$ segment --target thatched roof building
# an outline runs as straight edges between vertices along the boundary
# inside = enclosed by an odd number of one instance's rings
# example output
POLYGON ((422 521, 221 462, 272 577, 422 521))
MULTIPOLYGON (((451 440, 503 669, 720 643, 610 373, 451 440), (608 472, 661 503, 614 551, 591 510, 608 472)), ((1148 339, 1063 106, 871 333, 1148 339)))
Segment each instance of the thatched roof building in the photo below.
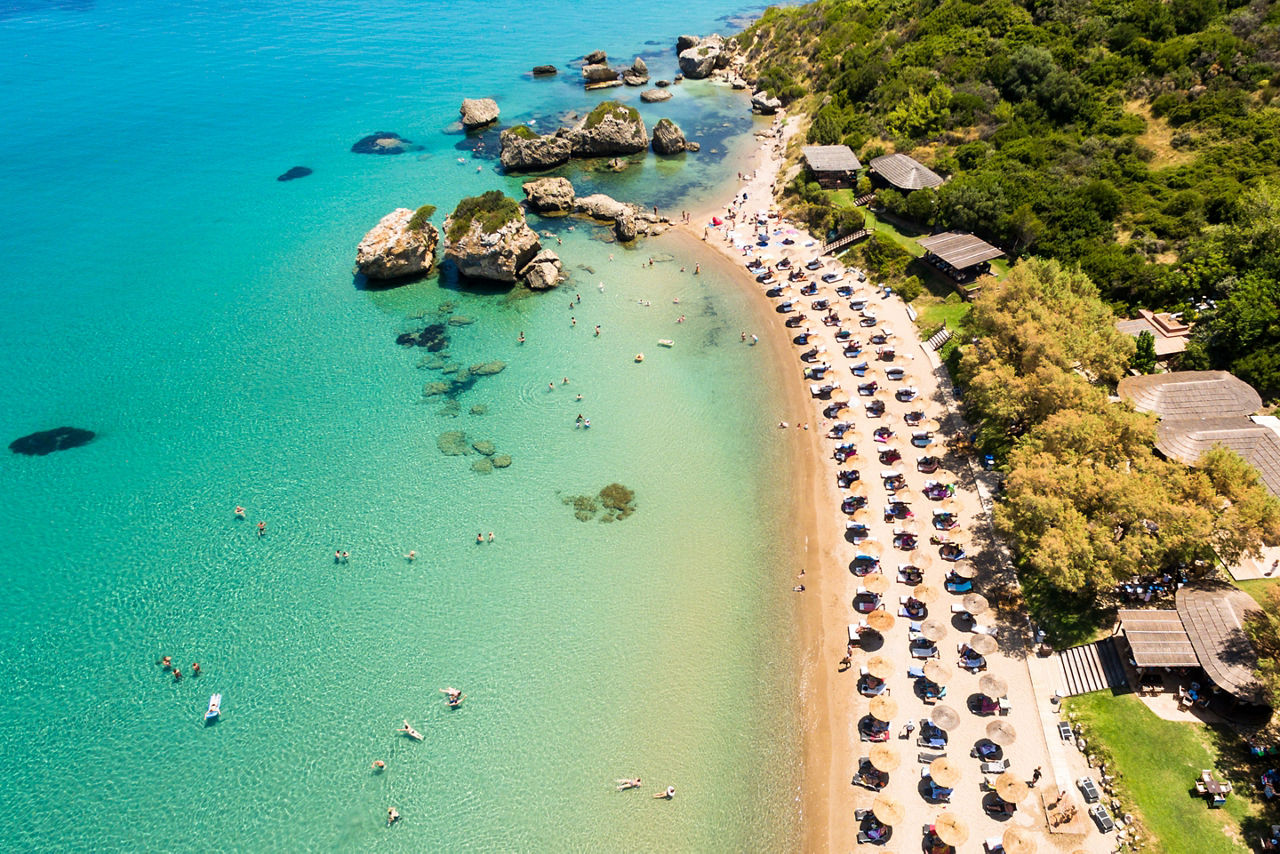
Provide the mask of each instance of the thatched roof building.
POLYGON ((886 182, 903 191, 909 191, 940 186, 944 182, 943 178, 914 159, 904 154, 896 153, 874 158, 870 163, 870 170, 886 182))

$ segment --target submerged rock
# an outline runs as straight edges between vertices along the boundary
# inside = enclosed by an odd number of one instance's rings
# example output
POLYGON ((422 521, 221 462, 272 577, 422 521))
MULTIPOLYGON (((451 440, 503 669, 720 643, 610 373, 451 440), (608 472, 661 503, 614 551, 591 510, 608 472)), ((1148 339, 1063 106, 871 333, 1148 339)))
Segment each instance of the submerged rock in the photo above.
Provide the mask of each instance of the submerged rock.
POLYGON ((15 453, 29 456, 44 455, 85 445, 95 438, 95 432, 84 429, 64 426, 50 430, 36 432, 16 439, 9 444, 10 450, 15 453))
POLYGON ((469 316, 463 315, 454 315, 449 318, 448 323, 451 326, 459 327, 469 325, 475 323, 475 319, 469 316))
POLYGON ((475 451, 485 456, 493 456, 496 451, 496 447, 492 441, 486 440, 480 440, 472 443, 472 446, 475 451))
POLYGON ((505 362, 500 360, 495 360, 487 362, 470 365, 469 374, 476 376, 490 376, 501 372, 507 366, 505 362))
POLYGON ((313 170, 304 166, 296 166, 291 168, 284 173, 277 177, 277 181, 282 182, 287 182, 308 176, 313 174, 313 170))
POLYGON ((432 381, 424 385, 423 390, 424 397, 429 397, 443 395, 449 393, 452 389, 452 383, 443 381, 432 381))
POLYGON ((412 150, 416 150, 420 147, 392 132, 377 132, 361 139, 352 146, 351 151, 355 153, 386 155, 400 154, 412 150))
POLYGON ((469 409, 469 414, 475 416, 482 416, 488 414, 488 409, 487 405, 481 404, 475 404, 469 409))
POLYGON ((422 216, 406 208, 399 208, 386 215, 364 237, 357 248, 356 272, 374 280, 387 280, 428 273, 433 266, 439 234, 435 227, 422 216))
POLYGON ((499 454, 492 457, 491 461, 494 468, 506 468, 510 466, 512 462, 511 456, 506 454, 499 454))
POLYGON ((487 98, 480 99, 463 99, 459 110, 463 127, 468 130, 479 128, 497 121, 500 114, 499 107, 493 99, 487 98))
POLYGON ((454 456, 471 454, 472 450, 464 431, 446 431, 438 436, 438 447, 443 454, 454 456))
POLYGON ((472 463, 471 469, 477 473, 486 474, 493 473, 493 464, 488 458, 482 457, 472 463))
POLYGON ((402 333, 397 336, 396 343, 402 346, 413 346, 422 347, 433 353, 441 351, 448 345, 449 341, 445 325, 438 323, 428 325, 419 331, 402 333))
POLYGON ((626 518, 636 511, 635 492, 618 483, 611 483, 605 487, 595 496, 583 495, 562 497, 562 503, 575 507, 575 517, 584 522, 590 521, 603 511, 599 521, 606 523, 626 518))

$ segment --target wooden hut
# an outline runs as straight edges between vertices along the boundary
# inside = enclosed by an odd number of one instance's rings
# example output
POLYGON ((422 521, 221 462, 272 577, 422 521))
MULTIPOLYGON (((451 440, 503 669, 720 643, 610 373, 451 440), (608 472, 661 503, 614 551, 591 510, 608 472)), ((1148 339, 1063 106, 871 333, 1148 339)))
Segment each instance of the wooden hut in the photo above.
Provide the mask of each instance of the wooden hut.
POLYGON ((853 188, 855 184, 857 172, 863 167, 851 148, 845 145, 825 145, 823 146, 806 146, 802 148, 802 153, 807 169, 820 186, 826 189, 853 188))

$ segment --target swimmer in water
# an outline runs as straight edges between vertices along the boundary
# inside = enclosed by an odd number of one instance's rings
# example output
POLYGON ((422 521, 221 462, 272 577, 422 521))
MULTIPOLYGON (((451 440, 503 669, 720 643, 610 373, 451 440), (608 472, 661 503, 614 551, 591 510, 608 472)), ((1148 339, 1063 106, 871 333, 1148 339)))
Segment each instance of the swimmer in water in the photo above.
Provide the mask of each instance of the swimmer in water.
POLYGON ((668 786, 663 792, 655 793, 653 797, 656 799, 664 799, 671 800, 674 796, 676 790, 674 786, 668 786))
POLYGON ((488 542, 493 543, 495 538, 494 531, 493 533, 492 531, 488 533, 488 542))
POLYGON ((167 670, 171 669, 172 665, 171 660, 171 656, 165 655, 159 663, 167 670))
POLYGON ((601 333, 601 327, 597 324, 594 328, 594 333, 596 337, 599 337, 601 333))
POLYGON ((576 400, 580 402, 583 398, 582 393, 581 395, 580 393, 576 395, 576 400))
POLYGON ((641 787, 641 778, 625 778, 616 781, 617 784, 616 789, 619 791, 627 790, 641 787))
POLYGON ((257 532, 259 537, 265 536, 265 529, 266 527, 265 522, 261 521, 257 525, 257 532))
POLYGON ((387 825, 390 826, 399 820, 400 820, 400 815, 396 809, 393 807, 388 809, 387 820, 387 825))
POLYGON ((246 518, 246 513, 245 509, 241 506, 236 506, 234 512, 235 517, 242 520, 246 518))
POLYGON ((523 332, 524 331, 521 331, 518 337, 518 343, 522 343, 521 344, 525 343, 525 336, 523 332))
POLYGON ((198 677, 201 673, 200 665, 194 661, 191 667, 193 677, 198 677))
POLYGON ((385 762, 381 760, 375 760, 372 764, 372 768, 375 773, 380 773, 385 770, 386 766, 385 762))
POLYGON ((483 543, 483 537, 482 533, 477 533, 476 543, 479 544, 483 543))
POLYGON ((416 560, 416 550, 412 550, 403 556, 407 561, 412 562, 416 560))

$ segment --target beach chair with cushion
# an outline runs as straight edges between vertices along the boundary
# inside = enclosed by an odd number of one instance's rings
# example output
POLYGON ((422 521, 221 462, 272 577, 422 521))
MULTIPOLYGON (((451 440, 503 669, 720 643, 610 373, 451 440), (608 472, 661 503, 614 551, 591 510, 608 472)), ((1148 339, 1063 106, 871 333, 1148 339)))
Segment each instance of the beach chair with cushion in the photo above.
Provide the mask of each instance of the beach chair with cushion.
POLYGON ((1000 774, 1009 769, 1009 762, 1006 758, 998 760, 983 762, 980 765, 980 771, 985 774, 1000 774))
POLYGON ((947 754, 944 752, 933 753, 929 752, 919 752, 917 758, 919 763, 927 766, 939 758, 944 758, 947 754))
POLYGON ((990 837, 984 841, 984 851, 988 854, 1004 854, 1005 850, 1002 841, 1001 837, 990 837))

